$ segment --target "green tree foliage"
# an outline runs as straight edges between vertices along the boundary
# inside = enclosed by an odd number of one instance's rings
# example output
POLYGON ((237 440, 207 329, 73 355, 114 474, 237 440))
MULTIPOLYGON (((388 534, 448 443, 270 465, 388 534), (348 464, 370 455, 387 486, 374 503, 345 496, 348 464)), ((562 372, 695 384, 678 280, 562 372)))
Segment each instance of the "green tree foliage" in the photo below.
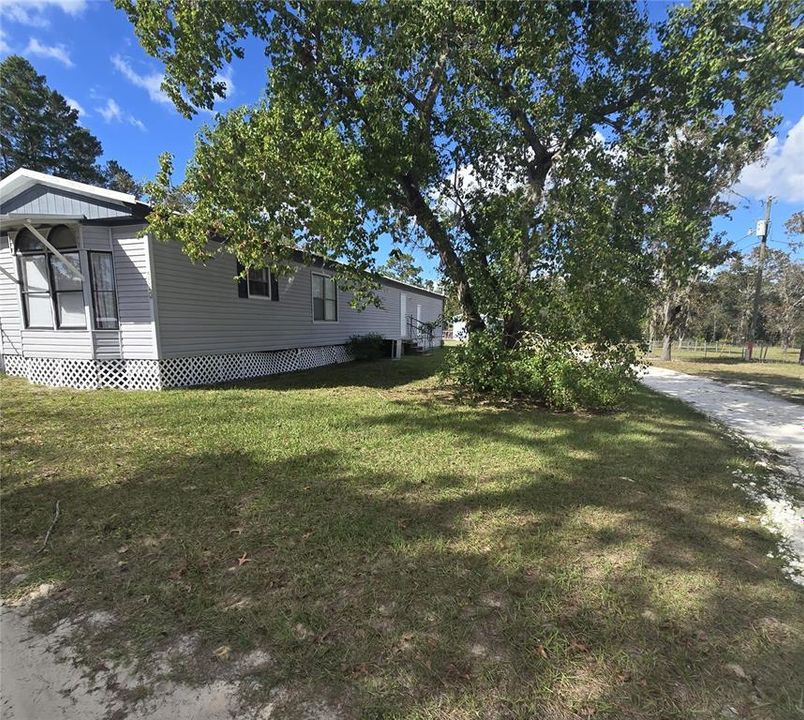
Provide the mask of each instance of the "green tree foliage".
POLYGON ((110 160, 105 163, 101 170, 101 183, 103 187, 125 193, 131 194, 138 198, 142 193, 142 187, 127 170, 120 165, 116 160, 110 160))
POLYGON ((0 62, 0 173, 4 177, 20 167, 96 184, 101 178, 95 163, 102 150, 101 143, 88 131, 78 125, 78 112, 68 105, 64 97, 47 86, 45 77, 36 73, 32 65, 20 56, 12 55, 0 62))
POLYGON ((45 76, 38 74, 28 60, 16 55, 11 55, 0 62, 0 177, 4 177, 21 167, 70 179, 100 185, 125 192, 134 192, 137 186, 130 174, 112 159, 102 168, 96 162, 102 152, 101 142, 78 123, 78 112, 69 106, 64 96, 48 87, 45 76))
POLYGON ((793 259, 790 254, 777 250, 771 250, 767 261, 769 286, 766 290, 766 303, 762 308, 764 335, 766 341, 780 344, 785 349, 795 344, 804 343, 804 262, 793 259))
MULTIPOLYGON (((227 247, 246 265, 283 265, 290 243, 347 260, 359 270, 369 269, 379 233, 427 246, 437 256, 456 293, 470 329, 482 329, 481 314, 501 320, 505 345, 513 348, 529 330, 562 342, 570 338, 605 348, 637 337, 653 283, 690 252, 660 252, 656 244, 700 243, 715 197, 760 150, 778 120, 768 111, 788 83, 801 78, 801 8, 791 1, 724 3, 698 1, 673 7, 668 20, 652 27, 640 7, 629 2, 354 2, 195 3, 188 0, 115 0, 130 16, 143 47, 166 64, 165 88, 182 112, 213 105, 219 71, 242 51, 249 36, 262 43, 270 67, 264 101, 229 112, 201 134, 179 191, 193 199, 191 213, 175 214, 169 157, 150 191, 157 204, 152 219, 163 235, 180 239, 191 257, 206 257, 210 235, 227 235, 227 247), (674 197, 678 188, 693 189, 687 198, 674 197)), ((348 279, 356 289, 364 282, 357 272, 348 279)))
POLYGON ((785 223, 786 232, 790 237, 804 235, 804 211, 797 211, 791 215, 785 223))
POLYGON ((710 341, 726 340, 739 343, 745 339, 750 321, 756 269, 755 265, 756 253, 751 254, 736 254, 715 272, 703 275, 691 285, 682 319, 676 329, 677 335, 696 337, 710 341))
MULTIPOLYGON (((749 253, 734 256, 730 261, 714 273, 703 277, 691 286, 688 312, 678 330, 690 337, 714 341, 744 342, 747 338, 749 324, 751 319, 759 250, 755 247, 749 253)), ((792 253, 770 248, 766 251, 756 339, 761 343, 782 345, 785 349, 804 341, 804 262, 792 253)))
POLYGON ((422 271, 421 267, 416 265, 414 257, 410 254, 395 248, 390 251, 388 260, 383 265, 378 268, 379 274, 389 277, 411 284, 420 286, 424 286, 425 282, 421 275, 422 271))
POLYGON ((655 233, 652 244, 657 262, 656 279, 654 287, 654 300, 650 320, 650 340, 657 336, 662 339, 662 360, 670 360, 672 342, 686 325, 690 314, 695 312, 695 306, 703 289, 701 281, 706 273, 723 264, 734 255, 731 243, 720 234, 707 237, 711 224, 711 216, 702 212, 689 221, 674 227, 673 222, 662 222, 662 217, 653 229, 655 233))

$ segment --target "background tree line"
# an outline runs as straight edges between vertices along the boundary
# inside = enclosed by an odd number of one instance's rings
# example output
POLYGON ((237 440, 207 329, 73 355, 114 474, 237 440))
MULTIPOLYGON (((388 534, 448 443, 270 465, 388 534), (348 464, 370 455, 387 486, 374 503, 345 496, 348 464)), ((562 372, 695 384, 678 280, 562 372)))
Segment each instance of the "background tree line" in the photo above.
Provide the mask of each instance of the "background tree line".
POLYGON ((38 74, 26 59, 18 55, 11 55, 0 62, 0 179, 23 167, 33 170, 136 195, 141 194, 141 188, 129 172, 113 159, 101 164, 98 159, 103 153, 101 141, 85 128, 80 126, 78 111, 70 107, 64 96, 47 85, 45 76, 38 74))
MULTIPOLYGON (((699 278, 690 286, 687 305, 682 312, 683 316, 676 339, 691 338, 740 344, 746 341, 751 320, 759 252, 758 248, 752 248, 751 252, 732 255, 721 269, 699 278)), ((785 349, 804 344, 804 261, 796 258, 795 252, 769 248, 766 253, 756 339, 761 345, 778 345, 785 349)))

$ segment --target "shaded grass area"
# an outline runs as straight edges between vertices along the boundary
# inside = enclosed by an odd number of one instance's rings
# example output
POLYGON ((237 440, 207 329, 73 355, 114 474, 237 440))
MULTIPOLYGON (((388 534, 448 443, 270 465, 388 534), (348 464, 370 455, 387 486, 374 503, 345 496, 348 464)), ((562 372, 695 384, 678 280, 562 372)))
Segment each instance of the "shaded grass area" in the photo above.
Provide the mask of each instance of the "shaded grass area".
POLYGON ((804 404, 804 365, 787 361, 746 362, 737 358, 733 359, 718 357, 683 356, 669 362, 651 359, 650 364, 691 374, 702 375, 717 380, 730 383, 738 383, 750 389, 761 390, 800 404, 804 404))
POLYGON ((800 670, 804 664, 802 592, 782 579, 769 535, 754 521, 738 522, 755 511, 732 485, 734 469, 752 470, 754 465, 702 418, 680 404, 641 389, 625 411, 605 416, 556 415, 536 410, 459 405, 431 377, 441 356, 328 368, 229 387, 157 393, 42 389, 13 378, 2 380, 3 580, 25 570, 27 587, 51 579, 67 587, 53 611, 57 616, 95 610, 112 611, 115 623, 86 629, 82 642, 86 657, 149 657, 183 635, 198 637, 201 663, 171 668, 198 681, 223 672, 212 651, 228 645, 232 659, 257 647, 273 658, 255 677, 254 702, 266 700, 272 688, 292 688, 283 717, 293 717, 293 697, 321 699, 349 717, 450 718, 713 718, 732 707, 740 718, 792 718, 802 714, 800 670), (35 556, 58 498, 62 515, 46 552, 35 556), (726 666, 739 662, 746 679, 726 666))

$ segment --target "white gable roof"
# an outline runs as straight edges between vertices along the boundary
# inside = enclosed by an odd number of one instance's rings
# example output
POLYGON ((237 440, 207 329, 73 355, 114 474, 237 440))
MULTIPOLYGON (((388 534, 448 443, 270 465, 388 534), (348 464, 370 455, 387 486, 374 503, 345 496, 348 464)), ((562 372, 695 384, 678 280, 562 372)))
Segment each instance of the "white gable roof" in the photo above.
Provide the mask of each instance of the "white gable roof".
POLYGON ((20 168, 0 181, 0 201, 5 201, 19 194, 34 185, 39 184, 88 196, 93 198, 120 203, 137 203, 137 199, 133 195, 103 188, 84 183, 30 170, 26 168, 20 168))

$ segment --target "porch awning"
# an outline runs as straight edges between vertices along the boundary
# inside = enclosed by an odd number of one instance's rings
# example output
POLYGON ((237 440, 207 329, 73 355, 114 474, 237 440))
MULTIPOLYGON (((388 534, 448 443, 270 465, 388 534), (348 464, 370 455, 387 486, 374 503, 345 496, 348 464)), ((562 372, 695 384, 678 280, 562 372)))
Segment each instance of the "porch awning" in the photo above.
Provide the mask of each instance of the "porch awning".
POLYGON ((32 214, 20 214, 11 213, 7 214, 0 214, 0 232, 7 232, 21 229, 28 224, 35 226, 55 225, 64 224, 68 225, 77 224, 87 218, 83 215, 54 215, 32 214))

